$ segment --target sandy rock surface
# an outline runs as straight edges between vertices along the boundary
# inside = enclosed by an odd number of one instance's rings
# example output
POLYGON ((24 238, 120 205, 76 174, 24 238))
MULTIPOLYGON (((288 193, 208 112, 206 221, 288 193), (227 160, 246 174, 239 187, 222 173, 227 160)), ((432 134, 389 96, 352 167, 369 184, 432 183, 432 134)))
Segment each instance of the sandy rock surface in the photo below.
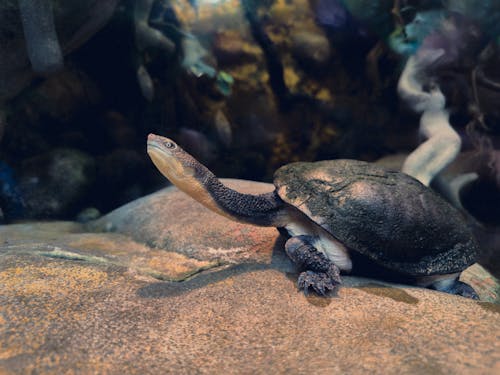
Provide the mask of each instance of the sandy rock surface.
MULTIPOLYGON (((259 228, 235 223, 211 213, 175 189, 168 188, 129 204, 86 226, 72 222, 28 223, 0 227, 0 373, 21 374, 100 373, 104 374, 283 373, 316 373, 433 374, 450 373, 496 374, 500 372, 500 309, 498 303, 498 282, 478 266, 471 267, 463 275, 478 291, 484 301, 479 302, 438 292, 355 277, 344 277, 344 284, 335 298, 306 297, 296 289, 297 271, 284 254, 281 241, 274 228, 259 228)), ((246 191, 267 191, 270 185, 230 180, 232 185, 246 191)))

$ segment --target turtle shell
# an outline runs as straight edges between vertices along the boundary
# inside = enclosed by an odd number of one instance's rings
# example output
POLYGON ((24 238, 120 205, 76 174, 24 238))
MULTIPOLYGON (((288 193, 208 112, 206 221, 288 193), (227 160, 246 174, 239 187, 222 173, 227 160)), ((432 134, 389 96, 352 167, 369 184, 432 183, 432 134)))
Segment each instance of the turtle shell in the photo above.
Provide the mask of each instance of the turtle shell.
POLYGON ((387 170, 370 163, 353 160, 333 160, 310 163, 301 162, 285 165, 276 171, 274 180, 279 196, 287 203, 294 206, 327 231, 348 248, 366 256, 380 265, 407 275, 418 276, 460 272, 475 261, 478 251, 478 246, 461 213, 438 195, 415 179, 401 172, 387 170))

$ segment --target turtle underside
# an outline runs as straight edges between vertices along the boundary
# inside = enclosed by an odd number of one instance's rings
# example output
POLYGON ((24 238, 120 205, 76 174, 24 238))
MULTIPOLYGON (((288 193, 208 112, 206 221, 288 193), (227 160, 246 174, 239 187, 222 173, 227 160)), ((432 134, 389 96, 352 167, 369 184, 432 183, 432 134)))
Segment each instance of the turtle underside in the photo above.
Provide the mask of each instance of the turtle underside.
POLYGON ((406 275, 419 276, 460 272, 474 262, 477 256, 478 246, 461 213, 435 193, 410 176, 400 172, 386 170, 373 164, 352 160, 334 160, 309 163, 302 162, 289 164, 276 171, 274 180, 279 196, 286 202, 296 207, 347 247, 362 254, 378 264, 406 275))

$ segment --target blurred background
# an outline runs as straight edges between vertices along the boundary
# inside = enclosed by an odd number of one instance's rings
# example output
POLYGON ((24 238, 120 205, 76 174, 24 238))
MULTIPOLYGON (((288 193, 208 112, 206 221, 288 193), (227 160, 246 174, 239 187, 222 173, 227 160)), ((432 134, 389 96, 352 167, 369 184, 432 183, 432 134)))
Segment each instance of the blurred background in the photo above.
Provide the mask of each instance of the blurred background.
MULTIPOLYGON (((173 138, 219 176, 271 182, 275 169, 291 161, 348 158, 377 161, 397 169, 431 135, 423 134, 424 114, 431 111, 436 91, 446 99, 437 110, 445 114, 447 125, 458 140, 456 151, 430 178, 434 182, 442 175, 446 184, 463 175, 473 175, 467 185, 459 185, 461 205, 487 227, 500 225, 500 121, 500 71, 499 67, 500 1, 416 0, 357 0, 40 0, 3 0, 0 5, 0 223, 24 220, 66 219, 88 221, 144 195, 168 185, 150 161, 145 151, 147 134, 152 132, 173 138)), ((416 152, 419 169, 433 162, 416 152)), ((448 138, 431 150, 432 157, 445 149, 448 138)))

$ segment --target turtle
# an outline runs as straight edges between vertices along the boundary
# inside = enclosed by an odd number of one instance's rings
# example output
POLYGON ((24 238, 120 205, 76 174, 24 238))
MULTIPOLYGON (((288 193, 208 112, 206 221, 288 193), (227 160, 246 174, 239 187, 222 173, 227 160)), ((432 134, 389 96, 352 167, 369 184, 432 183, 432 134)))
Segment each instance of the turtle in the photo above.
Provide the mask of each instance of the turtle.
POLYGON ((232 220, 259 226, 274 226, 287 238, 284 247, 289 258, 301 268, 297 283, 298 289, 324 296, 337 293, 342 281, 339 273, 352 271, 354 262, 363 261, 402 277, 406 283, 475 299, 479 298, 473 288, 459 279, 461 272, 476 261, 478 254, 478 245, 461 212, 416 179, 401 172, 389 170, 372 163, 357 160, 341 159, 311 162, 295 162, 280 167, 274 174, 275 191, 257 195, 240 193, 224 185, 212 172, 170 139, 150 133, 147 144, 147 151, 157 169, 178 188, 211 210, 232 220))

